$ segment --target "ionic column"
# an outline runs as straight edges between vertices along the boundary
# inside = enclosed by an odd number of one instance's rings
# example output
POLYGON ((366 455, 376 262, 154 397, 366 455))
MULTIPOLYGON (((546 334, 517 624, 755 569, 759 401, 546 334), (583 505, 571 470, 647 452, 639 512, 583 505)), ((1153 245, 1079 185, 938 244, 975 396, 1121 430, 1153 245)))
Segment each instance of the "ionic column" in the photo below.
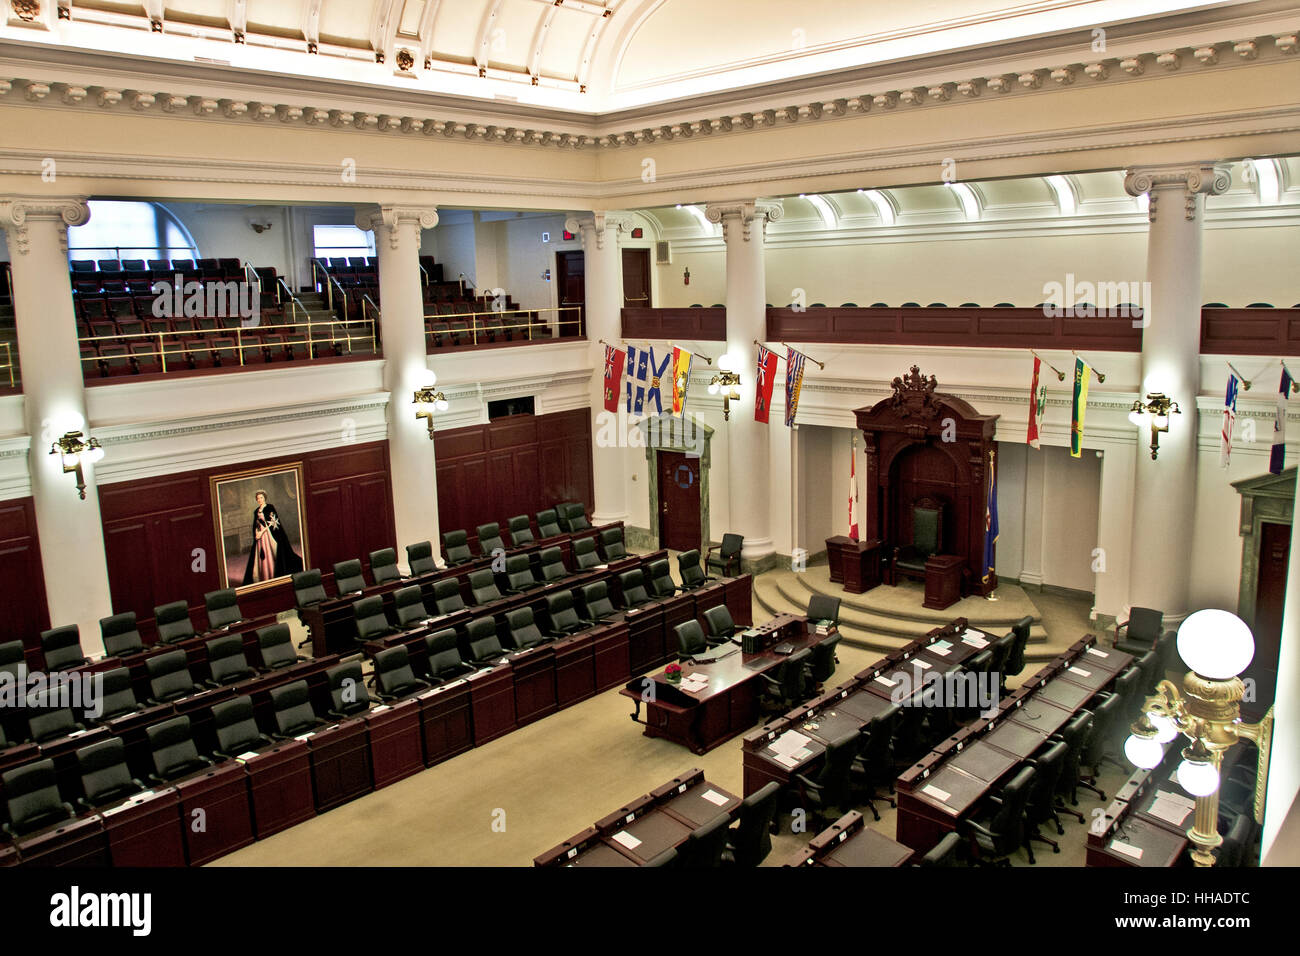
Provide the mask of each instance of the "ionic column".
POLYGON ((1196 495, 1200 330, 1204 196, 1224 193, 1232 181, 1226 170, 1207 163, 1134 169, 1126 175, 1125 186, 1130 195, 1148 194, 1150 223, 1146 275, 1150 291, 1144 314, 1141 397, 1161 391, 1179 404, 1181 415, 1171 415, 1169 431, 1160 435, 1158 461, 1145 451, 1150 432, 1139 434, 1134 504, 1130 602, 1164 611, 1168 625, 1179 622, 1189 611, 1189 584, 1196 495))
POLYGON ((594 484, 593 525, 627 520, 627 452, 624 446, 629 427, 621 389, 618 396, 619 412, 611 413, 604 409, 604 348, 599 339, 619 347, 622 340, 621 309, 623 305, 623 286, 621 236, 632 228, 632 217, 614 212, 597 212, 590 216, 569 218, 565 230, 580 235, 584 251, 585 293, 584 317, 592 374, 589 390, 590 398, 594 484))
POLYGON ((50 455, 51 444, 68 431, 82 431, 87 439, 93 434, 88 424, 83 378, 67 254, 67 227, 85 224, 91 214, 83 198, 0 198, 0 224, 6 232, 11 259, 14 305, 27 434, 32 437, 28 460, 51 626, 78 624, 86 653, 103 653, 98 620, 113 613, 100 509, 93 464, 82 464, 86 485, 84 501, 77 494, 74 475, 63 473, 60 455, 50 455))
POLYGON ((434 446, 425 420, 417 419, 413 399, 416 390, 429 384, 430 375, 425 336, 423 292, 418 258, 422 231, 438 224, 438 213, 434 208, 383 205, 359 211, 355 219, 359 228, 374 231, 378 258, 381 301, 381 335, 384 359, 384 384, 389 393, 387 420, 395 532, 399 559, 405 563, 405 545, 425 540, 432 541, 435 555, 439 553, 440 542, 434 446))
MULTIPOLYGON (((722 224, 726 249, 726 303, 727 351, 741 377, 739 402, 731 402, 728 439, 730 527, 724 530, 744 535, 742 558, 748 569, 774 552, 770 510, 769 475, 771 467, 769 429, 786 427, 775 414, 766 425, 754 421, 755 397, 754 340, 766 341, 766 304, 764 254, 766 223, 780 219, 784 211, 779 204, 755 201, 708 204, 705 216, 712 222, 722 224)), ((779 373, 776 388, 780 389, 783 376, 779 373)))

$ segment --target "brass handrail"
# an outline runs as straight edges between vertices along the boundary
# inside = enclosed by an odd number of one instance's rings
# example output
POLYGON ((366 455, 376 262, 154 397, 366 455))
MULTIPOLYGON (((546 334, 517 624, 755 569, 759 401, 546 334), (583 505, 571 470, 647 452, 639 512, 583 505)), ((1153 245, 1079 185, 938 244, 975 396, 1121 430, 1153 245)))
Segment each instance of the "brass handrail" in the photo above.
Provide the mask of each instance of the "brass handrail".
POLYGON ((317 291, 324 291, 327 295, 327 303, 329 308, 333 310, 332 288, 330 288, 329 281, 330 276, 328 270, 321 265, 317 258, 313 257, 310 261, 312 274, 313 285, 313 289, 317 291), (326 281, 322 284, 319 273, 323 273, 326 281))
POLYGON ((371 331, 372 352, 377 353, 378 349, 376 339, 376 329, 379 323, 382 319, 382 314, 379 308, 368 293, 363 293, 362 300, 362 322, 367 321, 366 316, 367 305, 374 313, 374 318, 369 320, 371 331))
POLYGON ((527 329, 529 342, 533 340, 533 329, 539 324, 531 321, 520 323, 503 323, 489 328, 474 320, 480 317, 487 316, 503 317, 509 315, 531 315, 545 313, 578 312, 578 317, 571 319, 557 319, 556 326, 576 324, 581 332, 582 324, 582 308, 577 306, 539 309, 525 309, 464 313, 425 315, 426 325, 426 335, 449 334, 464 330, 430 330, 427 324, 429 320, 452 322, 468 320, 472 344, 477 344, 477 336, 480 330, 485 332, 518 329, 527 329))
MULTIPOLYGON (((202 329, 162 332, 153 331, 97 336, 78 337, 79 344, 93 344, 101 342, 122 342, 126 340, 155 340, 158 344, 157 351, 129 353, 122 358, 156 357, 160 359, 162 371, 166 372, 167 351, 165 347, 166 340, 184 337, 192 338, 198 335, 234 335, 241 366, 245 364, 244 353, 246 348, 265 348, 265 344, 245 345, 242 336, 245 327, 238 326, 231 328, 202 329)), ((330 326, 330 344, 338 344, 339 338, 335 328, 348 324, 334 320, 325 323, 314 321, 309 310, 295 296, 291 300, 290 315, 296 317, 300 311, 305 318, 280 324, 255 326, 257 332, 306 327, 309 358, 314 359, 315 331, 322 325, 330 326)), ((198 354, 222 351, 229 346, 202 345, 184 349, 185 354, 198 354)), ((361 322, 368 322, 371 326, 372 347, 376 340, 373 320, 363 318, 361 322)), ((343 336, 347 349, 351 351, 351 334, 345 330, 343 336)), ((82 357, 82 363, 99 362, 102 356, 82 357)), ((0 344, 8 350, 8 342, 0 344)))
POLYGON ((331 311, 333 310, 332 287, 337 286, 340 294, 342 307, 341 314, 341 319, 346 321, 348 314, 346 290, 334 275, 328 275, 327 277, 331 287, 331 294, 329 299, 331 311))
POLYGON ((5 358, 4 364, 0 364, 0 369, 7 369, 9 380, 9 388, 15 387, 15 378, 14 373, 15 365, 12 354, 11 345, 8 341, 0 342, 0 345, 4 346, 5 358))

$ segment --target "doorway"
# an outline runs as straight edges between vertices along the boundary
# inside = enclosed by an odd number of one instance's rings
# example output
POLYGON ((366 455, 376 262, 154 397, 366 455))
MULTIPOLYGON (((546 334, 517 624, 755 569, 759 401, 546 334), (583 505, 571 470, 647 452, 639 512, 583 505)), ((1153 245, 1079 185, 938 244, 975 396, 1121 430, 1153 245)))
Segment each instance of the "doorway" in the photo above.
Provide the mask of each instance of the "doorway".
MULTIPOLYGON (((560 311, 559 320, 566 323, 576 316, 581 316, 585 307, 585 259, 583 251, 565 251, 556 253, 556 271, 558 298, 558 303, 561 310, 579 310, 577 311, 560 311)), ((568 335, 576 334, 572 328, 565 325, 561 334, 568 335)), ((580 332, 585 333, 585 322, 580 332)))
POLYGON ((650 251, 647 247, 642 249, 628 248, 622 250, 622 262, 624 306, 631 308, 652 308, 651 293, 650 251))
POLYGON ((700 458, 689 456, 683 452, 661 451, 658 456, 658 471, 659 537, 660 547, 678 551, 700 549, 701 520, 700 511, 700 458))

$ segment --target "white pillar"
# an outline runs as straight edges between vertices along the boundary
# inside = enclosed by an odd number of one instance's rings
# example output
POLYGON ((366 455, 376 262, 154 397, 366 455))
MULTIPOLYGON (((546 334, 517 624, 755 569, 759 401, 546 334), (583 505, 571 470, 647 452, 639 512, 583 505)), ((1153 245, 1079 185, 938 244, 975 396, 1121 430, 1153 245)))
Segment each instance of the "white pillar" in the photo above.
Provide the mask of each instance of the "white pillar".
POLYGON ((88 439, 94 433, 88 426, 83 377, 67 259, 67 227, 86 223, 90 212, 83 198, 11 198, 0 199, 0 224, 6 231, 11 259, 14 304, 27 433, 32 437, 28 460, 51 626, 79 625, 83 649, 90 654, 103 653, 98 620, 113 613, 100 508, 93 465, 82 465, 87 488, 84 501, 78 497, 73 474, 63 474, 60 455, 50 455, 51 444, 68 431, 82 431, 88 439))
MULTIPOLYGON (((726 302, 727 352, 741 378, 739 402, 731 402, 728 427, 729 489, 731 527, 724 530, 744 535, 742 561, 762 566, 763 559, 774 553, 771 515, 769 429, 785 427, 783 420, 774 414, 766 425, 754 421, 756 341, 766 341, 766 303, 764 253, 766 223, 780 219, 784 211, 778 203, 745 201, 707 205, 706 216, 711 222, 722 224, 726 249, 726 302)), ((783 376, 779 373, 776 388, 780 389, 783 376)))
MULTIPOLYGON (((1150 285, 1150 301, 1145 303, 1142 357, 1142 401, 1148 393, 1161 392, 1178 403, 1182 414, 1170 416, 1169 432, 1159 435, 1159 460, 1139 449, 1136 466, 1130 596, 1134 604, 1163 610, 1167 624, 1175 624, 1189 613, 1189 583, 1196 496, 1201 291, 1204 196, 1223 193, 1231 183, 1229 172, 1208 163, 1131 169, 1124 183, 1130 195, 1149 195, 1149 229, 1146 278, 1150 285)), ((1149 429, 1138 436, 1140 449, 1149 444, 1149 429)))
POLYGON ((439 216, 434 208, 386 205, 359 211, 355 220, 360 228, 375 231, 381 298, 381 333, 385 367, 384 384, 389 393, 387 421, 396 546, 400 562, 405 566, 405 545, 427 540, 433 543, 435 556, 440 548, 434 445, 425 420, 416 418, 417 411, 430 411, 431 407, 415 408, 413 394, 432 380, 427 356, 422 285, 418 261, 422 230, 435 227, 439 216))
POLYGON ((1133 491, 1136 462, 1145 455, 1149 459, 1149 454, 1144 446, 1112 439, 1100 439, 1103 455, 1100 482, 1097 546, 1101 551, 1094 554, 1095 579, 1094 590, 1094 612, 1097 616, 1122 620, 1126 618, 1125 609, 1135 603, 1144 606, 1141 601, 1130 600, 1131 558, 1137 549, 1136 544, 1130 545, 1141 533, 1134 505, 1133 491))
POLYGON ((630 429, 621 390, 618 397, 620 411, 612 413, 605 411, 604 382, 604 347, 599 340, 621 347, 622 338, 621 309, 623 305, 623 278, 620 240, 623 232, 630 232, 633 220, 627 215, 609 212, 597 212, 590 216, 569 218, 566 222, 566 230, 580 235, 584 251, 585 293, 584 317, 592 374, 589 390, 591 415, 594 492, 592 523, 599 524, 628 520, 627 493, 627 464, 629 453, 625 444, 630 429))

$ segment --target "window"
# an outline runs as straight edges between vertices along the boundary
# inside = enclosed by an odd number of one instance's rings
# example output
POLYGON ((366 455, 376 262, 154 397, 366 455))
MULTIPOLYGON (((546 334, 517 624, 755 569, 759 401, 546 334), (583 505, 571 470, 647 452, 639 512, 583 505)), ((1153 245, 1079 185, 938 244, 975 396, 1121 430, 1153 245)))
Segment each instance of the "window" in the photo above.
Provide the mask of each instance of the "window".
POLYGON ((145 259, 200 258, 197 245, 182 223, 166 208, 156 203, 132 201, 90 200, 90 219, 85 225, 68 229, 68 253, 70 259, 145 259))
POLYGON ((360 229, 352 225, 314 225, 313 232, 315 257, 368 257, 376 254, 373 232, 360 229))

